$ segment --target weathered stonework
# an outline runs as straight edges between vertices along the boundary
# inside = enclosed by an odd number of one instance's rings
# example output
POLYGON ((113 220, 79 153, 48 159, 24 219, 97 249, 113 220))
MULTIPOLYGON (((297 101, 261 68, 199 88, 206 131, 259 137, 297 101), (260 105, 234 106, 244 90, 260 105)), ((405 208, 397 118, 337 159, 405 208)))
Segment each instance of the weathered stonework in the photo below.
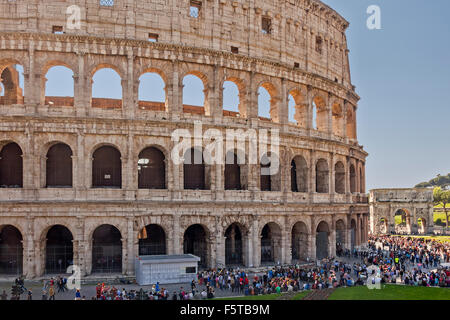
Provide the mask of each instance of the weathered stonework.
POLYGON ((409 234, 415 234, 419 233, 424 234, 433 233, 434 228, 433 209, 433 190, 429 189, 377 189, 375 190, 370 190, 369 200, 370 210, 370 232, 373 234, 395 233, 396 230, 395 215, 397 211, 402 210, 406 213, 406 219, 405 232, 409 234), (424 220, 424 225, 419 228, 418 223, 419 218, 424 220))
POLYGON ((0 100, 0 150, 11 141, 19 145, 23 153, 23 187, 0 189, 0 225, 13 225, 23 236, 23 273, 29 278, 41 276, 45 271, 45 246, 47 231, 54 225, 66 226, 73 235, 74 264, 81 266, 83 274, 90 274, 92 269, 92 236, 95 229, 104 224, 114 225, 120 232, 122 239, 122 274, 134 275, 134 258, 138 253, 138 232, 151 223, 161 226, 166 233, 166 254, 183 253, 183 236, 189 225, 200 224, 207 231, 207 264, 211 267, 225 265, 225 230, 233 223, 239 224, 243 237, 243 265, 258 267, 261 263, 261 233, 266 224, 273 225, 277 263, 292 263, 291 246, 294 226, 302 221, 306 235, 304 257, 316 258, 316 231, 322 221, 328 225, 328 254, 334 256, 336 249, 336 224, 343 225, 344 247, 363 244, 367 239, 369 210, 365 193, 365 161, 367 154, 357 142, 356 125, 357 96, 351 83, 345 32, 348 23, 333 10, 316 0, 277 1, 203 1, 199 19, 189 17, 189 0, 116 1, 112 7, 99 7, 99 1, 0 1, 0 75, 9 65, 18 64, 24 66, 25 90, 23 102, 8 103, 9 99, 0 100), (171 162, 172 132, 180 127, 192 130, 195 119, 202 122, 204 130, 214 127, 224 133, 226 129, 280 129, 281 170, 278 191, 260 191, 259 165, 248 165, 245 190, 224 190, 224 166, 217 165, 210 168, 209 190, 183 190, 183 167, 171 162), (105 145, 114 146, 121 153, 122 189, 98 189, 92 187, 92 159, 94 151, 105 145), (166 161, 166 190, 138 189, 137 154, 151 145, 163 151, 166 161), (73 188, 46 188, 46 153, 56 142, 68 145, 72 151, 73 188), (45 76, 49 68, 58 65, 66 66, 74 72, 74 99, 60 99, 58 105, 51 105, 45 95, 45 76), (122 77, 123 101, 101 101, 91 98, 93 74, 102 67, 111 67, 122 77), (139 76, 148 71, 159 73, 166 85, 166 104, 141 109, 138 99, 139 76), (190 106, 182 106, 183 78, 189 74, 199 75, 205 86, 205 111, 186 113, 190 106), (237 83, 240 95, 239 118, 222 111, 223 83, 226 79, 237 83), (295 156, 303 156, 307 167, 306 192, 291 192, 290 165, 295 156), (271 93, 271 120, 258 118, 258 89, 262 85, 271 93), (66 30, 66 8, 73 4, 81 6, 81 30, 66 30), (327 193, 316 193, 316 165, 320 159, 325 160, 327 193), (288 121, 288 94, 295 98, 297 126, 288 121), (272 18, 272 32, 264 35, 260 29, 262 15, 272 18), (52 34, 52 26, 63 26, 65 35, 52 34), (317 107, 317 130, 313 128, 313 101, 317 107), (159 34, 157 43, 147 42, 149 33, 159 34), (339 162, 343 168, 341 180, 337 179, 336 166, 339 162), (239 47, 239 54, 230 53, 231 46, 239 47), (319 51, 316 46, 317 36, 323 41, 319 51), (336 181, 343 186, 337 193, 336 181))

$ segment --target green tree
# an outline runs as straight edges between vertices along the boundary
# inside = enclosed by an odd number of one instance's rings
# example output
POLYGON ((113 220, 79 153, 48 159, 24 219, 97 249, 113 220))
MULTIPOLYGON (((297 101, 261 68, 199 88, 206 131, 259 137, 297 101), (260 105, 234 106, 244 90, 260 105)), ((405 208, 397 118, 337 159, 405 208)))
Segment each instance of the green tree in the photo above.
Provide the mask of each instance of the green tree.
POLYGON ((433 191, 434 203, 436 205, 442 205, 442 207, 446 216, 446 228, 450 227, 449 226, 449 208, 446 206, 450 205, 450 190, 444 190, 440 187, 436 187, 433 191))

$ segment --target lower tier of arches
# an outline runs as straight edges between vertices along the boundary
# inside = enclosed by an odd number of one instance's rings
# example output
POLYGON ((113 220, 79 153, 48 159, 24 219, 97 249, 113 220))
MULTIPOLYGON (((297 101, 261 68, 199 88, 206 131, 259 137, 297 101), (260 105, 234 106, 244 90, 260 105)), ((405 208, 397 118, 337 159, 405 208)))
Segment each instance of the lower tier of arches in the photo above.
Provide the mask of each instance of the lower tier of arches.
MULTIPOLYGON (((328 212, 304 213, 288 212, 252 214, 248 213, 225 214, 217 210, 217 214, 203 213, 167 214, 163 215, 97 216, 93 215, 65 216, 5 217, 0 220, 0 277, 23 275, 29 279, 52 274, 64 274, 69 266, 76 265, 80 267, 83 275, 118 273, 133 277, 135 260, 138 256, 189 253, 200 257, 199 268, 230 267, 234 266, 255 267, 267 265, 301 263, 335 256, 343 250, 362 246, 367 242, 368 220, 367 207, 362 206, 344 213, 347 208, 335 208, 337 213, 328 212)), ((183 208, 182 211, 187 211, 194 208, 183 208)))

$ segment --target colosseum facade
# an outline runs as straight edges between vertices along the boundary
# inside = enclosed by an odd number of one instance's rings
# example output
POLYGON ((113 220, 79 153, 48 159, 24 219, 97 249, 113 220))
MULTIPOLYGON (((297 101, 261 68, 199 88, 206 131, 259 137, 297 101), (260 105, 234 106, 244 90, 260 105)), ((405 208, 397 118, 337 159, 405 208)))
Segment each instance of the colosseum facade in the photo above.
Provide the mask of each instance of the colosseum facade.
POLYGON ((369 208, 365 190, 365 163, 367 154, 357 140, 356 112, 359 98, 351 82, 346 35, 348 22, 332 9, 317 0, 154 0, 14 1, 0 0, 0 216, 0 277, 10 274, 24 274, 28 279, 58 273, 72 263, 80 266, 84 276, 114 272, 133 277, 135 257, 139 255, 192 253, 200 256, 202 268, 235 265, 254 267, 269 264, 285 264, 336 255, 336 249, 358 246, 367 241, 369 208), (174 143, 171 137, 175 129, 193 130, 195 121, 202 123, 204 130, 214 128, 224 133, 228 129, 279 130, 280 172, 271 176, 261 176, 261 164, 209 165, 176 164, 171 160, 174 143), (122 99, 92 98, 93 76, 104 68, 111 68, 121 77, 122 99), (46 96, 47 72, 58 65, 73 71, 74 97, 46 96), (140 76, 156 72, 165 82, 165 102, 139 100, 140 76), (204 106, 183 104, 183 79, 190 74, 203 82, 204 106), (223 109, 223 89, 225 81, 233 82, 239 89, 239 105, 236 113, 223 109), (261 86, 270 94, 270 118, 258 116, 258 91, 261 86), (289 98, 295 102, 294 122, 289 120, 289 98))

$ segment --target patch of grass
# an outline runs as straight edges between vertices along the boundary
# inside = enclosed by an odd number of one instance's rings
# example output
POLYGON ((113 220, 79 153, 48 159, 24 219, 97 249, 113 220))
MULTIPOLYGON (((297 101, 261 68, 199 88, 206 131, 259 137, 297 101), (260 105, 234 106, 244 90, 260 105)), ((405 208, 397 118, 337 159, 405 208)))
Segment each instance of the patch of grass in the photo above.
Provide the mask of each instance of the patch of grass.
POLYGON ((345 288, 338 288, 333 292, 329 298, 329 300, 450 300, 450 288, 416 287, 396 285, 383 285, 381 290, 375 289, 371 290, 364 286, 345 288))

